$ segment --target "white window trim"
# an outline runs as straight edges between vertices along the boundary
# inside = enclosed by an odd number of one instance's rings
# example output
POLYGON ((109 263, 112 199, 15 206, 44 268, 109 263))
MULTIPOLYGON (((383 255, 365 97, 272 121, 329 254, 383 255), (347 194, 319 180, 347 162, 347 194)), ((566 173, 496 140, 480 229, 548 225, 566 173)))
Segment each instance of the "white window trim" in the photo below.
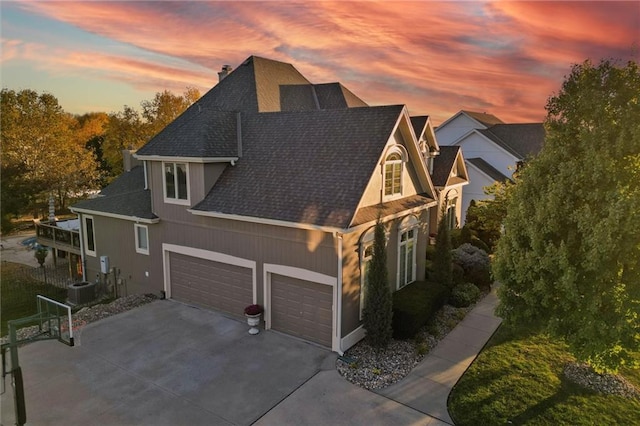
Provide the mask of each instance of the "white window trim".
MULTIPOLYGON (((188 162, 183 162, 179 161, 171 162, 167 161, 162 163, 162 172, 163 194, 164 202, 168 204, 186 205, 190 205, 190 168, 188 162), (187 195, 186 199, 172 198, 167 197, 167 191, 165 171, 165 165, 169 164, 185 164, 186 168, 186 177, 187 195)), ((178 187, 178 186, 176 181, 176 192, 178 187)), ((177 180, 177 173, 176 178, 177 180)))
POLYGON ((382 184, 381 190, 383 202, 400 198, 402 197, 404 186, 405 163, 407 162, 407 154, 403 147, 399 145, 394 145, 388 149, 384 156, 384 160, 382 164, 382 184), (390 194, 389 195, 385 194, 386 178, 386 168, 387 164, 400 164, 400 192, 390 194), (397 154, 400 156, 400 160, 395 160, 387 161, 387 158, 393 154, 397 154))
POLYGON ((142 254, 149 255, 149 239, 148 226, 135 223, 134 226, 135 244, 135 248, 137 253, 142 254), (147 248, 145 249, 140 246, 139 235, 138 228, 144 228, 145 230, 146 240, 146 244, 147 248))
POLYGON ((83 215, 82 218, 83 236, 84 250, 86 254, 96 258, 97 255, 97 250, 96 233, 95 220, 92 215, 83 215), (86 220, 89 219, 92 221, 92 226, 93 242, 94 250, 89 250, 88 238, 88 234, 86 220))
POLYGON ((396 291, 408 285, 416 280, 417 259, 418 230, 420 222, 415 216, 409 215, 402 220, 398 226, 397 264, 396 285, 396 291), (401 286, 401 278, 400 274, 401 268, 400 266, 401 262, 401 245, 407 244, 408 240, 403 243, 402 240, 402 235, 412 230, 414 231, 412 257, 411 261, 413 266, 412 271, 412 275, 410 281, 401 286))

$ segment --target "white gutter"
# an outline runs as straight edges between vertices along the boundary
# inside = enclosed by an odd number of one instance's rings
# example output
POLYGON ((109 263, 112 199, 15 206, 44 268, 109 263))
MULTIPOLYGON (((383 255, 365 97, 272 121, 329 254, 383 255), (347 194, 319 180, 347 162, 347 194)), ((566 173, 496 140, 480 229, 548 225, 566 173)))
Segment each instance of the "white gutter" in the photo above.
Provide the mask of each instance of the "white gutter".
POLYGON ((231 220, 262 224, 269 225, 280 226, 299 229, 316 230, 331 233, 343 232, 346 231, 340 228, 301 223, 292 222, 274 219, 262 218, 217 212, 187 209, 188 212, 198 216, 210 217, 231 220))
POLYGON ((70 210, 74 213, 85 213, 99 216, 108 217, 130 221, 138 223, 154 224, 160 222, 159 218, 150 219, 146 218, 141 218, 136 216, 132 216, 122 215, 118 214, 86 209, 72 207, 70 210))
POLYGON ((158 161, 172 162, 195 163, 226 163, 238 161, 238 157, 189 157, 171 156, 149 155, 138 155, 134 154, 134 158, 139 160, 158 161))

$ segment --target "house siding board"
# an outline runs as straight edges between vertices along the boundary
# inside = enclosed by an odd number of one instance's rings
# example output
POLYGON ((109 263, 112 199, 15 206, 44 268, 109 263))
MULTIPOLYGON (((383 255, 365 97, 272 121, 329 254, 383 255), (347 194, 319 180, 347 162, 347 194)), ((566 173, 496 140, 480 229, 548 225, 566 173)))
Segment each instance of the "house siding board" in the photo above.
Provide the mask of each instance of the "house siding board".
POLYGON ((320 284, 276 274, 271 274, 271 327, 276 330, 330 347, 332 346, 333 302, 333 287, 328 285, 320 284))
MULTIPOLYGON (((100 270, 100 256, 108 256, 110 267, 115 268, 119 273, 119 277, 122 281, 122 285, 118 287, 118 294, 129 294, 150 293, 159 294, 162 289, 162 273, 154 273, 152 258, 152 253, 145 255, 136 252, 135 245, 134 222, 96 215, 92 215, 94 222, 94 232, 96 244, 96 257, 85 255, 86 280, 94 282, 98 276, 100 280, 109 280, 112 285, 114 278, 113 272, 104 277, 100 270), (150 276, 145 276, 148 271, 150 276)), ((155 238, 154 225, 148 225, 150 248, 155 238)))
POLYGON ((220 311, 239 317, 243 315, 243 308, 253 302, 253 274, 251 269, 198 258, 177 253, 170 253, 171 287, 171 298, 190 304, 220 311))
POLYGON ((483 158, 490 158, 493 167, 506 176, 510 176, 513 172, 518 158, 513 155, 506 152, 495 145, 495 144, 479 134, 474 132, 462 140, 458 143, 462 148, 465 158, 472 158, 478 157, 483 158))
POLYGON ((192 215, 189 223, 175 221, 171 222, 164 220, 156 226, 162 229, 162 242, 217 252, 256 262, 257 295, 259 304, 264 304, 263 288, 263 264, 267 263, 291 266, 316 272, 330 276, 337 276, 337 254, 335 240, 330 233, 319 231, 290 228, 192 215))
MULTIPOLYGON (((364 228, 356 232, 345 234, 343 238, 343 273, 342 278, 343 282, 342 293, 342 320, 341 335, 346 336, 361 325, 360 314, 360 290, 361 282, 360 259, 360 237, 367 232, 369 228, 364 228)), ((420 223, 418 230, 418 239, 416 247, 416 280, 425 280, 426 250, 428 243, 429 232, 435 232, 435 227, 432 218, 435 207, 416 214, 420 223)), ((397 286, 398 260, 398 227, 404 216, 384 224, 387 231, 387 264, 389 283, 392 292, 396 291, 397 286)))
MULTIPOLYGON (((473 129, 486 128, 476 122, 462 113, 455 118, 444 125, 437 127, 435 131, 438 142, 441 146, 446 146, 455 144, 460 138, 473 129)), ((464 152, 465 157, 469 157, 466 149, 464 152)))

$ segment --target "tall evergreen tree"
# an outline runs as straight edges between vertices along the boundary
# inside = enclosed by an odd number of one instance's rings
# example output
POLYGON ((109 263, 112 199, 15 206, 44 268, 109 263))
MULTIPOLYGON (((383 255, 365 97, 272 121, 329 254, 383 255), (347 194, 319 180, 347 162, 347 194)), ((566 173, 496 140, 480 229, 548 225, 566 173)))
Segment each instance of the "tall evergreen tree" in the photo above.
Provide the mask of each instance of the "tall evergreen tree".
POLYGON ((367 332, 367 339, 372 346, 379 348, 384 348, 388 344, 392 337, 392 319, 393 315, 392 306, 392 296, 388 278, 385 229, 382 223, 379 220, 375 227, 373 254, 367 272, 368 284, 365 295, 365 306, 363 312, 363 317, 364 327, 367 332))
POLYGON ((438 231, 436 237, 435 252, 433 256, 433 273, 431 277, 433 281, 437 282, 449 288, 453 286, 452 258, 451 249, 452 251, 451 236, 448 215, 446 211, 447 203, 445 199, 441 211, 441 217, 438 226, 438 231))

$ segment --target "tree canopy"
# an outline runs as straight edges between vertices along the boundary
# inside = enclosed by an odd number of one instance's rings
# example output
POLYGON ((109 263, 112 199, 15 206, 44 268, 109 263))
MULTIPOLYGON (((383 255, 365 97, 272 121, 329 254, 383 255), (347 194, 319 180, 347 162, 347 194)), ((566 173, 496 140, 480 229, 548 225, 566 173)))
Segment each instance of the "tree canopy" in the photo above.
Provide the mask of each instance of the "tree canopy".
POLYGON ((2 163, 2 207, 3 225, 8 215, 15 214, 44 193, 54 192, 63 207, 68 193, 81 191, 92 186, 97 175, 93 155, 78 141, 75 131, 78 122, 72 115, 65 113, 54 96, 47 93, 39 94, 32 90, 22 90, 18 92, 4 88, 1 93, 2 163))
POLYGON ((505 234, 499 241, 494 264, 494 273, 501 283, 499 313, 507 323, 515 325, 538 324, 554 335, 564 339, 578 358, 588 362, 598 370, 615 371, 619 366, 633 362, 632 352, 640 349, 640 72, 635 61, 622 65, 613 61, 603 61, 596 65, 588 61, 574 66, 566 78, 559 93, 549 98, 547 105, 546 138, 542 151, 520 171, 518 181, 508 198, 505 234))

